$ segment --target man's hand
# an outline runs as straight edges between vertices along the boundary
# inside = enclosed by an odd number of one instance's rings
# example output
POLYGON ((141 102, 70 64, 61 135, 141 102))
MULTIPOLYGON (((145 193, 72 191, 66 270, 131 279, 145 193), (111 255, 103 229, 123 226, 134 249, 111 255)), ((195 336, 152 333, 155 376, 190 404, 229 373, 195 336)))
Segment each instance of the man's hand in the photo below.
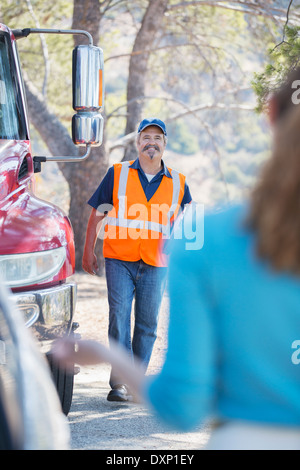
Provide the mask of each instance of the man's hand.
POLYGON ((82 264, 83 270, 92 275, 97 275, 99 269, 96 255, 92 252, 90 253, 85 251, 83 255, 82 264))

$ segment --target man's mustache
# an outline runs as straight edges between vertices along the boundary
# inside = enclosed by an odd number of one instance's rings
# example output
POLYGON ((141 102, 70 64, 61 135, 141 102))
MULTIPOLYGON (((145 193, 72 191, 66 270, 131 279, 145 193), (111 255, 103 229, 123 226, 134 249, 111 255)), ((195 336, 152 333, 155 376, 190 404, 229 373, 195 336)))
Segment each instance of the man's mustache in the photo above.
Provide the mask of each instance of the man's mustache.
POLYGON ((158 151, 159 151, 159 147, 157 145, 153 145, 147 144, 143 149, 143 151, 145 151, 151 148, 153 148, 158 151))

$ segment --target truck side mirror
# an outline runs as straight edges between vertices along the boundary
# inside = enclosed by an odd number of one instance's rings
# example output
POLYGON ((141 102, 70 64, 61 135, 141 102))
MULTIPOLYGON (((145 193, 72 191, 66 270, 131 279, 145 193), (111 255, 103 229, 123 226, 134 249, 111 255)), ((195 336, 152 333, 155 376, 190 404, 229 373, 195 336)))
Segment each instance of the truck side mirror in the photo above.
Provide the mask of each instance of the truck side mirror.
POLYGON ((79 45, 73 51, 73 108, 76 112, 72 119, 72 137, 74 144, 81 146, 101 146, 103 138, 103 118, 100 113, 104 104, 104 63, 103 52, 101 48, 91 45, 79 45))
POLYGON ((41 163, 46 161, 69 162, 77 162, 85 160, 89 155, 92 147, 101 146, 103 139, 103 134, 104 120, 100 113, 104 105, 104 82, 103 78, 104 62, 102 49, 93 45, 93 39, 89 32, 81 30, 70 30, 31 28, 26 28, 21 30, 13 30, 15 38, 23 38, 32 33, 67 34, 85 35, 89 41, 89 45, 81 45, 76 47, 73 52, 73 108, 76 112, 72 120, 72 136, 73 142, 77 145, 86 147, 86 151, 84 155, 78 156, 37 156, 33 157, 36 172, 40 171, 41 163))

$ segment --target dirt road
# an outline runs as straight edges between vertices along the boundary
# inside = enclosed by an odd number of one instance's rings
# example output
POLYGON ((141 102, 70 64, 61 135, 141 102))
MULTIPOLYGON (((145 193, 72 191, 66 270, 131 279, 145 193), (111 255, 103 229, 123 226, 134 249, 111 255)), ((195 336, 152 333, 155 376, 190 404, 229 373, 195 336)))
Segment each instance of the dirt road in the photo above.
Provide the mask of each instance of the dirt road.
MULTIPOLYGON (((104 365, 89 367, 84 367, 75 378, 74 395, 71 409, 68 416, 71 433, 71 449, 100 450, 192 450, 200 449, 204 447, 209 436, 209 429, 200 427, 195 432, 183 433, 173 432, 160 422, 146 406, 139 404, 128 404, 108 402, 106 398, 108 391, 109 366, 104 365)), ((78 293, 75 319, 80 325, 79 331, 82 337, 99 340, 107 344, 107 337, 108 311, 105 280, 103 277, 93 277, 86 274, 77 274, 73 277, 78 286, 78 293)), ((166 333, 168 318, 168 300, 166 295, 162 307, 158 330, 158 336, 148 371, 149 375, 157 372, 161 366, 166 348, 166 333)))

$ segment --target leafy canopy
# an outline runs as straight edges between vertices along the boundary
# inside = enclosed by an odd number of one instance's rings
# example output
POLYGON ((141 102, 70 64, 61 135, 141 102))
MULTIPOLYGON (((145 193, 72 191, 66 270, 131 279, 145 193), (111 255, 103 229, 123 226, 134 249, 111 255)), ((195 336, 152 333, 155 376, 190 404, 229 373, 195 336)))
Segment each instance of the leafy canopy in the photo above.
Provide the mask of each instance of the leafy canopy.
POLYGON ((284 39, 276 46, 268 50, 268 61, 262 73, 254 73, 254 80, 251 82, 258 99, 258 103, 256 109, 259 112, 263 111, 266 107, 268 98, 270 94, 278 89, 289 73, 300 65, 300 26, 286 26, 284 39))

